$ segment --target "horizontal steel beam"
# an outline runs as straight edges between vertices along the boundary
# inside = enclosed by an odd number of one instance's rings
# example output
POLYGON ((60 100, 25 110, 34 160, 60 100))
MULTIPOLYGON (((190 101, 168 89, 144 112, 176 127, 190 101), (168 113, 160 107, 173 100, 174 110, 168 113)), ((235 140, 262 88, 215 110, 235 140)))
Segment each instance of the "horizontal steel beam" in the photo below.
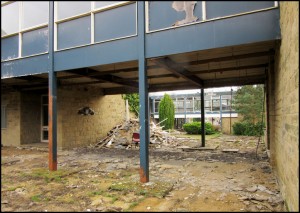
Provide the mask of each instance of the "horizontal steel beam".
POLYGON ((189 71, 187 70, 183 67, 170 59, 171 58, 166 57, 164 58, 160 58, 153 61, 162 67, 163 67, 174 74, 183 78, 195 84, 199 87, 203 87, 203 83, 202 79, 199 78, 189 71))

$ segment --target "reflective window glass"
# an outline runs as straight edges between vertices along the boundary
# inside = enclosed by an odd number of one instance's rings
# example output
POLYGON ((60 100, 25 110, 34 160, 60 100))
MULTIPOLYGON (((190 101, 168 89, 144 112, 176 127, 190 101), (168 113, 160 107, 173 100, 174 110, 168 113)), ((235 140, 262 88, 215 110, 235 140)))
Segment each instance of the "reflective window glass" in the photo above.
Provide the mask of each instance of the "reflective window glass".
POLYGON ((41 29, 40 29, 23 33, 22 40, 22 56, 27 56, 35 54, 44 53, 48 51, 48 28, 46 27, 41 29))
POLYGON ((4 60, 16 58, 18 57, 18 53, 19 37, 18 35, 9 37, 6 38, 2 38, 1 41, 1 60, 4 60))
POLYGON ((91 2, 89 1, 59 1, 58 4, 58 12, 57 17, 58 15, 58 20, 81 14, 87 12, 89 12, 91 9, 91 2))
POLYGON ((72 47, 78 46, 86 44, 90 44, 91 40, 91 25, 90 16, 85 16, 87 17, 84 17, 69 21, 58 24, 58 32, 57 36, 58 42, 58 49, 62 49, 72 47))
POLYGON ((134 4, 129 4, 129 5, 118 7, 110 10, 106 10, 95 14, 95 42, 103 41, 132 35, 136 34, 136 5, 134 4))
POLYGON ((49 11, 49 2, 47 1, 41 2, 43 1, 24 1, 23 4, 23 14, 22 25, 22 29, 24 29, 38 25, 46 23, 48 23, 49 11))
POLYGON ((104 7, 114 4, 115 4, 123 1, 95 1, 95 9, 104 7))
POLYGON ((19 2, 15 2, 1 7, 1 36, 2 36, 13 33, 18 32, 19 28, 19 2))

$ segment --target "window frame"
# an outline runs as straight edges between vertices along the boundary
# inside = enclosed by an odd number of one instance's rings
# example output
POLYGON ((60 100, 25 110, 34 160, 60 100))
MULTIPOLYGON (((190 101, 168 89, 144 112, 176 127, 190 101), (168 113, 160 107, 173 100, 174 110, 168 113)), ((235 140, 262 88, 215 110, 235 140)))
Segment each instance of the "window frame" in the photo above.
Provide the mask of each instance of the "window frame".
POLYGON ((48 18, 48 22, 36 25, 26 28, 22 29, 23 11, 23 2, 21 1, 16 1, 18 2, 12 1, 7 1, 3 3, 1 3, 1 8, 7 5, 14 3, 18 3, 19 5, 19 12, 18 10, 19 16, 19 21, 18 32, 12 33, 2 36, 1 35, 1 39, 2 39, 18 35, 19 40, 18 49, 18 57, 16 58, 1 60, 1 62, 4 62, 19 59, 31 57, 39 55, 47 54, 49 52, 49 48, 48 47, 48 51, 30 55, 22 56, 22 49, 23 41, 22 43, 23 34, 28 32, 36 30, 47 27, 49 22, 49 15, 48 18))
POLYGON ((91 10, 88 12, 83 13, 72 16, 58 20, 58 1, 55 1, 54 4, 54 51, 57 52, 76 48, 93 45, 93 44, 97 44, 116 40, 137 36, 137 1, 123 1, 111 4, 112 5, 102 6, 104 7, 95 8, 95 1, 91 1, 91 10), (124 6, 131 4, 135 4, 136 8, 135 13, 136 18, 135 29, 135 33, 131 35, 118 37, 116 38, 106 40, 97 42, 95 42, 95 14, 105 11, 113 9, 124 6), (74 46, 66 48, 58 49, 58 24, 84 17, 87 17, 85 16, 90 16, 91 26, 91 36, 90 43, 88 44, 74 46))

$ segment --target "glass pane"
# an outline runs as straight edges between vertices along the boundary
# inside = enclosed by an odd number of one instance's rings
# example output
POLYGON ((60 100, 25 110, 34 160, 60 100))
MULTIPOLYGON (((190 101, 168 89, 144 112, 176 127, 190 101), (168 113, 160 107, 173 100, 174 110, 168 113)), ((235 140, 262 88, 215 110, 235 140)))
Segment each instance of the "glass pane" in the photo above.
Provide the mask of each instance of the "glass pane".
POLYGON ((44 105, 43 108, 43 124, 41 125, 45 126, 48 126, 48 105, 44 105))
MULTIPOLYGON (((183 10, 181 11, 177 9, 177 11, 174 7, 174 2, 177 2, 179 4, 184 4, 184 1, 149 1, 149 29, 151 30, 155 30, 164 28, 171 27, 177 22, 180 26, 181 24, 178 23, 189 23, 189 21, 183 21, 187 19, 187 14, 183 10)), ((194 9, 192 14, 195 18, 197 22, 202 20, 202 3, 201 1, 197 1, 194 7, 194 9)))
POLYGON ((19 3, 17 2, 15 2, 2 7, 1 8, 1 36, 2 36, 13 33, 18 32, 19 28, 19 3))
POLYGON ((4 60, 16 58, 18 57, 18 53, 19 37, 18 35, 14 36, 13 36, 6 38, 1 39, 1 60, 4 60))
POLYGON ((90 16, 80 18, 62 23, 58 25, 58 49, 62 49, 77 46, 86 44, 90 44, 91 36, 91 29, 90 24, 91 26, 90 16))
POLYGON ((251 11, 266 8, 275 6, 274 5, 274 1, 223 1, 207 1, 206 4, 206 13, 207 19, 210 19, 218 17, 222 17, 241 13, 251 11))
POLYGON ((44 130, 43 133, 43 138, 42 136, 43 140, 48 140, 48 131, 44 130))
POLYGON ((32 31, 27 32, 23 34, 22 39, 22 56, 26 56, 40 53, 44 53, 48 51, 48 28, 46 27, 44 28, 32 31))
POLYGON ((106 7, 107 6, 121 2, 123 1, 95 1, 95 9, 98 8, 106 7))
POLYGON ((95 14, 95 42, 108 40, 136 34, 136 8, 135 4, 131 4, 129 5, 128 5, 101 12, 95 14))
POLYGON ((89 1, 59 1, 58 4, 58 20, 73 16, 87 12, 91 10, 91 2, 89 1))
POLYGON ((49 2, 47 1, 42 2, 40 1, 23 1, 23 10, 22 29, 23 29, 35 26, 36 25, 42 24, 44 23, 48 23, 49 11, 49 2))

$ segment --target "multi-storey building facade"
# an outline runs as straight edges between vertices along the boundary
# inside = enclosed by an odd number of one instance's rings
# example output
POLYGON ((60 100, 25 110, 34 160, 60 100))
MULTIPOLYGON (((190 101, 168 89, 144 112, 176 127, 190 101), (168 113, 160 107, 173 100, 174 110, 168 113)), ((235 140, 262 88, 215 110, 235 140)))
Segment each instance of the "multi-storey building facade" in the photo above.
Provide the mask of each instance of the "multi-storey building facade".
MULTIPOLYGON (((162 2, 122 1, 117 2, 87 1, 59 1, 53 2, 1 1, 1 119, 1 142, 5 145, 11 144, 18 145, 29 142, 39 142, 48 137, 49 143, 49 168, 54 171, 57 166, 57 147, 68 147, 87 144, 103 134, 119 119, 125 104, 121 98, 112 101, 107 95, 136 92, 140 93, 140 109, 141 141, 140 152, 141 160, 140 173, 142 182, 149 181, 149 161, 148 157, 149 127, 149 107, 148 92, 187 89, 201 89, 203 95, 206 88, 252 84, 266 84, 266 118, 267 122, 266 141, 274 168, 277 172, 280 185, 289 210, 299 211, 299 44, 299 2, 259 1, 194 1, 178 2, 166 1, 162 2), (78 109, 88 106, 95 111, 94 115, 84 116, 78 115, 78 109)), ((204 115, 204 106, 200 110, 204 115)))

